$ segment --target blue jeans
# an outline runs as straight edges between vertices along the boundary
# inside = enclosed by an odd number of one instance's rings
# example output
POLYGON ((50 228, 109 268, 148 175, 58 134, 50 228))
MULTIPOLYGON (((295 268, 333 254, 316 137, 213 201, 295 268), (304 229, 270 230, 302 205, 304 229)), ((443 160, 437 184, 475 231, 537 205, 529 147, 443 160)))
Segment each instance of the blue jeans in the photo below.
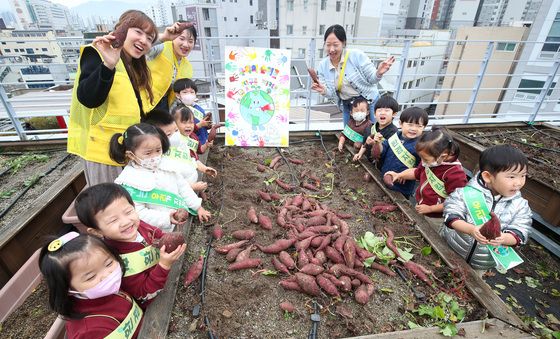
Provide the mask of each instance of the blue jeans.
MULTIPOLYGON (((352 99, 348 99, 350 100, 341 100, 341 105, 343 116, 343 121, 344 125, 343 126, 347 125, 349 121, 352 109, 352 99)), ((376 122, 375 117, 375 101, 369 103, 370 119, 374 124, 376 122)))

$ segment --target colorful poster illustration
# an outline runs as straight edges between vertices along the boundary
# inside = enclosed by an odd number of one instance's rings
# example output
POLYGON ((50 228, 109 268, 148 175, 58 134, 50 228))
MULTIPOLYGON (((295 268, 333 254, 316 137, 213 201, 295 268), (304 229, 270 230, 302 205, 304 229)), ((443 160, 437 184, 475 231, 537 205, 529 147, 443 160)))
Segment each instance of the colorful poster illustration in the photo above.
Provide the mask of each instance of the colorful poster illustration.
POLYGON ((289 124, 288 120, 290 105, 290 64, 291 54, 290 50, 226 46, 225 51, 226 133, 225 145, 230 146, 287 147, 289 143, 289 124))

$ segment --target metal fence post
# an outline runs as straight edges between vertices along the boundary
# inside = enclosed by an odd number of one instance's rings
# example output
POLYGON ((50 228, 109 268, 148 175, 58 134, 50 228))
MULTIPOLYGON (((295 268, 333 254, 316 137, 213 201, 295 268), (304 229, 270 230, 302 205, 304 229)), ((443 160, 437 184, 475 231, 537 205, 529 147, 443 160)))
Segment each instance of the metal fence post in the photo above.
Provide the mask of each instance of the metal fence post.
POLYGON ((404 45, 403 50, 401 57, 401 61, 396 81, 396 84, 394 97, 397 102, 399 102, 399 96, 401 88, 404 72, 408 60, 408 56, 410 48, 412 41, 410 40, 406 40, 404 45))
MULTIPOLYGON (((306 110, 305 115, 305 129, 306 131, 310 129, 310 115, 311 97, 312 93, 311 86, 311 78, 309 75, 306 82, 307 90, 306 110)), ((310 41, 308 50, 310 51, 310 58, 308 66, 310 68, 315 68, 315 57, 316 43, 316 39, 314 36, 310 41)))
POLYGON ((552 86, 553 81, 555 77, 558 72, 560 65, 560 61, 556 60, 554 63, 552 72, 548 74, 547 79, 542 89, 536 102, 529 120, 530 123, 533 123, 535 120, 539 110, 543 103, 546 97, 546 95, 550 90, 552 86))
POLYGON ((476 79, 475 85, 472 92, 471 97, 468 104, 466 109, 464 115, 463 123, 468 123, 473 110, 476 99, 488 65, 489 60, 493 52, 494 42, 492 41, 488 43, 487 49, 485 53, 484 59, 482 60, 481 67, 476 79))
POLYGON ((208 51, 208 55, 210 70, 210 74, 212 106, 213 111, 212 118, 213 123, 217 123, 220 119, 216 95, 217 95, 217 89, 216 85, 217 79, 216 74, 216 69, 214 60, 213 51, 210 38, 208 45, 210 45, 210 50, 208 51))
POLYGON ((25 131, 22 127, 16 115, 16 113, 13 107, 9 101, 8 97, 3 85, 0 84, 0 96, 2 103, 11 122, 15 130, 21 141, 27 140, 27 137, 25 131))

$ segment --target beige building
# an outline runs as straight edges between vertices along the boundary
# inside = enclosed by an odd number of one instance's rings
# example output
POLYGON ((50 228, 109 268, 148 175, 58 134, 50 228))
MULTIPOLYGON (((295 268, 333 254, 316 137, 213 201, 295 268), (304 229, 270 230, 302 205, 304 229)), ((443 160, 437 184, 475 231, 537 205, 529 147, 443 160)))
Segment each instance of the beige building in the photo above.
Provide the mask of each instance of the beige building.
POLYGON ((495 42, 476 100, 471 116, 496 113, 499 108, 499 103, 479 103, 483 102, 490 102, 501 101, 506 91, 495 88, 508 88, 510 76, 515 68, 515 63, 522 50, 522 45, 518 42, 526 40, 529 28, 523 27, 462 27, 458 29, 455 44, 452 51, 443 82, 442 89, 436 99, 438 103, 435 115, 462 115, 466 112, 473 90, 476 86, 477 76, 481 69, 482 62, 486 53, 489 39, 495 42))

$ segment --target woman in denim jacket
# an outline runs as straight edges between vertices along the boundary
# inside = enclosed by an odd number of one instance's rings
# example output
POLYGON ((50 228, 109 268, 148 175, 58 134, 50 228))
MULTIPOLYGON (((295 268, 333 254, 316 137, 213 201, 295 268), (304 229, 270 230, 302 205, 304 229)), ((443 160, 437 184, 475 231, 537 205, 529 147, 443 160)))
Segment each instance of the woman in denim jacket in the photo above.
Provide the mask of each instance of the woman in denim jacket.
POLYGON ((388 71, 395 60, 392 56, 380 63, 378 69, 362 51, 358 50, 346 49, 346 34, 344 28, 337 24, 329 27, 325 32, 324 37, 325 49, 328 56, 321 61, 318 70, 318 74, 319 82, 313 82, 312 89, 327 97, 336 101, 343 114, 344 126, 348 123, 350 115, 352 100, 356 97, 361 96, 365 98, 369 101, 370 113, 370 120, 375 122, 374 113, 374 104, 379 96, 377 85, 384 73, 388 71), (343 78, 339 80, 339 73, 343 73, 343 78))

